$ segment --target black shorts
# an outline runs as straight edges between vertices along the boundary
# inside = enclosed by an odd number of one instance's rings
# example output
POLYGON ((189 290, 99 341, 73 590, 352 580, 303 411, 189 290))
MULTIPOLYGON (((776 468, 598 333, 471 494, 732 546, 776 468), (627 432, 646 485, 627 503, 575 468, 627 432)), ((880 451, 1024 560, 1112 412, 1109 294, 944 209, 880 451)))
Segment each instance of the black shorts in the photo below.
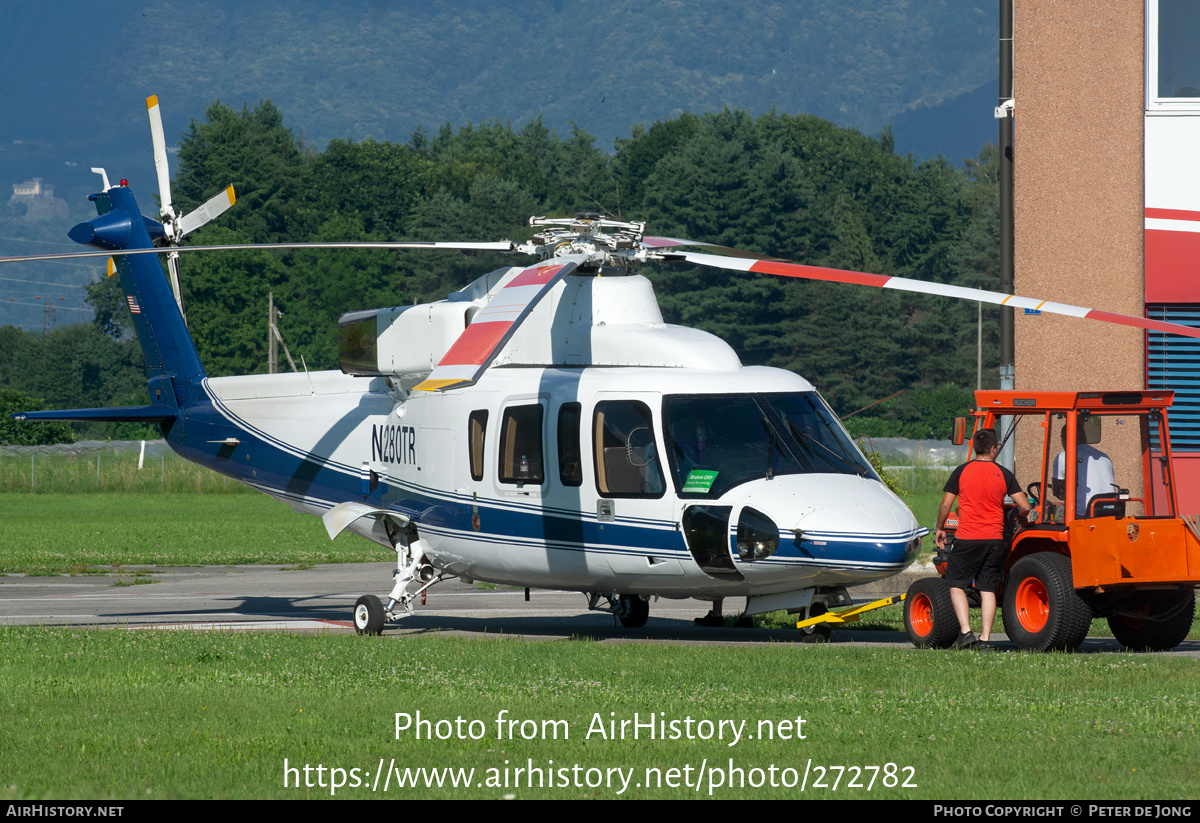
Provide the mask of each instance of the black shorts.
POLYGON ((966 589, 974 582, 977 589, 982 592, 995 592, 1001 583, 1006 552, 1003 539, 987 540, 966 540, 956 539, 952 550, 949 554, 948 564, 945 579, 948 585, 955 588, 966 589))

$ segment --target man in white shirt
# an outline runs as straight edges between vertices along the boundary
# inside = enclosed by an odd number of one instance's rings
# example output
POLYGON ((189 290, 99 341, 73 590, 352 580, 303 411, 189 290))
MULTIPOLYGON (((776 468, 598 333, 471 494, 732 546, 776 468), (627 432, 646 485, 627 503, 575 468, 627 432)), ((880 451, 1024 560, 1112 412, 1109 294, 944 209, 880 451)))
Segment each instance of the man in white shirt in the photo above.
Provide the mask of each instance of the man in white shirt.
MULTIPOLYGON (((1076 468, 1076 490, 1075 499, 1076 517, 1087 517, 1087 502, 1097 494, 1110 493, 1117 490, 1112 462, 1108 456, 1087 442, 1084 427, 1081 420, 1077 427, 1076 468)), ((1060 499, 1064 498, 1065 490, 1066 426, 1061 431, 1064 451, 1059 453, 1054 460, 1052 474, 1054 494, 1060 499)))

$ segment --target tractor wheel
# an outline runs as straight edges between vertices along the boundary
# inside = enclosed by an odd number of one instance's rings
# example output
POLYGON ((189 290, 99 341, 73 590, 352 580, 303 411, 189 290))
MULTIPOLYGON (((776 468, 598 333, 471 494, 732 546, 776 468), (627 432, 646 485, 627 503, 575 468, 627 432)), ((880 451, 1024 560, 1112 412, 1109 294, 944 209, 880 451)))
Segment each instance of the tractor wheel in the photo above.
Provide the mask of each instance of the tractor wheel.
POLYGON ((1195 611, 1195 596, 1191 589, 1177 592, 1145 591, 1136 593, 1116 606, 1107 618, 1114 637, 1125 647, 1135 650, 1167 650, 1173 648, 1185 639, 1191 628, 1195 611))
POLYGON ((905 629, 911 642, 918 648, 946 648, 952 645, 958 632, 958 621, 953 608, 949 587, 942 577, 917 579, 908 589, 903 608, 905 629))
POLYGON ((1091 608, 1078 596, 1073 584, 1070 559, 1063 555, 1051 552, 1039 552, 1023 557, 1015 563, 1005 584, 1003 618, 1006 634, 1021 649, 1037 651, 1055 650, 1074 650, 1086 639, 1092 617, 1091 608))
POLYGON ((637 628, 644 627, 648 619, 649 609, 649 602, 638 595, 620 595, 618 602, 620 604, 619 619, 623 626, 629 628, 637 628))
POLYGON ((381 635, 385 621, 385 616, 383 606, 379 598, 374 595, 364 595, 357 600, 354 612, 354 621, 356 632, 361 635, 381 635))

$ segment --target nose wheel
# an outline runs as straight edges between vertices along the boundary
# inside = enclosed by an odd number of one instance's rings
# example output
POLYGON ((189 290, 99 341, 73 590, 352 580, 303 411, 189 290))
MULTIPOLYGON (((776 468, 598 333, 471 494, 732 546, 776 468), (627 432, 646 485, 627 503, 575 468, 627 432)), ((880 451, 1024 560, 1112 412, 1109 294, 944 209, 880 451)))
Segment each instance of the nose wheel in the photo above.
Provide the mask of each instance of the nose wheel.
POLYGON ((381 635, 385 620, 384 608, 379 598, 374 595, 364 595, 357 600, 354 611, 354 623, 357 634, 362 635, 381 635))

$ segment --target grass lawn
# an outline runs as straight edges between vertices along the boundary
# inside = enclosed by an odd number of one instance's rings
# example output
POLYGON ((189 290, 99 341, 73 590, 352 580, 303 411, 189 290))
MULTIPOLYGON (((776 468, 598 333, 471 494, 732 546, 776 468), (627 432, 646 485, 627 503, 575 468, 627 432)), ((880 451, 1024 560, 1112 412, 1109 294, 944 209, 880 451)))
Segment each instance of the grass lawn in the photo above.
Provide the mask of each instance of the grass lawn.
POLYGON ((312 798, 335 797, 558 798, 720 798, 1133 799, 1193 798, 1200 776, 1200 666, 1195 659, 1147 655, 975 654, 818 646, 722 647, 310 635, 39 629, 0 628, 0 798, 312 798), (631 738, 634 714, 677 723, 675 739, 631 738), (425 786, 435 769, 473 770, 464 786, 425 786), (527 788, 529 761, 549 785, 527 788), (430 723, 417 740, 415 715, 430 723), (411 717, 397 736, 397 712, 411 717), (501 711, 517 725, 496 727, 501 711), (419 785, 397 788, 399 776, 419 785))
MULTIPOLYGON (((0 799, 314 798, 335 797, 560 798, 620 797, 1025 799, 1056 798, 1172 799, 1194 797, 1200 774, 1196 719, 1200 714, 1200 662, 1152 655, 972 654, 804 645, 721 647, 423 638, 363 638, 335 634, 223 633, 0 627, 0 799), (631 739, 634 714, 644 724, 651 713, 668 724, 669 739, 631 739), (432 722, 422 739, 396 728, 397 712, 432 722), (500 738, 495 720, 501 712, 519 723, 500 738)), ((319 521, 258 494, 1 494, 0 571, 95 573, 98 566, 348 562, 384 559, 386 552, 347 534, 330 543, 319 521)), ((853 626, 902 629, 899 607, 890 607, 853 626)), ((907 500, 922 515, 919 491, 907 500)))
POLYGON ((391 554, 372 543, 346 532, 331 542, 318 518, 297 513, 285 505, 262 494, 114 493, 68 494, 0 493, 4 527, 0 532, 0 573, 23 572, 37 574, 87 573, 97 566, 156 565, 305 564, 388 560, 391 554))

